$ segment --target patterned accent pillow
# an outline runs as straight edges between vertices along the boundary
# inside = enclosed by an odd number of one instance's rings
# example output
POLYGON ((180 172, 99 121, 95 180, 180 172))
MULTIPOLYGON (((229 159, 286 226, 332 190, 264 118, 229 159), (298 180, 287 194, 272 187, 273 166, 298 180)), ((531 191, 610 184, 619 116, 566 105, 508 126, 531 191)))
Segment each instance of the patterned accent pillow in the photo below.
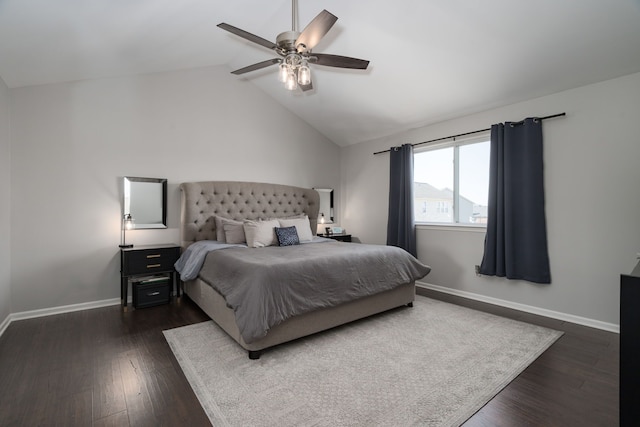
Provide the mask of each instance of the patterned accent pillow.
POLYGON ((291 226, 289 227, 276 227, 275 232, 280 246, 284 246, 297 245, 300 243, 297 231, 295 226, 291 226))

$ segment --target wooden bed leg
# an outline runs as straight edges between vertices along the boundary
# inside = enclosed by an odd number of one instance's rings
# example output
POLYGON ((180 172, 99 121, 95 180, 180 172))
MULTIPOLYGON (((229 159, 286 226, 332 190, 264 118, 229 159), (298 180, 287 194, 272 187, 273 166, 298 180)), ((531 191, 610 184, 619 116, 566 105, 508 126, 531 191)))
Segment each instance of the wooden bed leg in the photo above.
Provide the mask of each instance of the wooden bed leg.
POLYGON ((407 305, 407 307, 413 307, 413 302, 409 302, 407 305))
POLYGON ((261 355, 261 351, 253 351, 249 350, 248 353, 249 359, 254 360, 255 360, 259 359, 261 355))

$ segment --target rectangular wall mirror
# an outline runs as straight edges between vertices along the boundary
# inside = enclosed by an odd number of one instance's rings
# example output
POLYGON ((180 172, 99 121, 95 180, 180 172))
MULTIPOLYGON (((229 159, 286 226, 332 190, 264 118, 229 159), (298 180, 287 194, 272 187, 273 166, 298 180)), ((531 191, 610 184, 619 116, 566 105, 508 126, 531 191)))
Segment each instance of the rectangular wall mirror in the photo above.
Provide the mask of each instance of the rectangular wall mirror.
POLYGON ((313 188, 319 193, 320 199, 320 207, 319 212, 318 223, 321 224, 322 222, 322 218, 324 217, 324 224, 330 224, 334 222, 334 213, 333 211, 334 207, 333 198, 333 189, 313 188))
POLYGON ((124 177, 124 187, 123 216, 129 214, 132 216, 132 229, 150 229, 167 228, 166 214, 167 210, 167 180, 158 178, 124 177))

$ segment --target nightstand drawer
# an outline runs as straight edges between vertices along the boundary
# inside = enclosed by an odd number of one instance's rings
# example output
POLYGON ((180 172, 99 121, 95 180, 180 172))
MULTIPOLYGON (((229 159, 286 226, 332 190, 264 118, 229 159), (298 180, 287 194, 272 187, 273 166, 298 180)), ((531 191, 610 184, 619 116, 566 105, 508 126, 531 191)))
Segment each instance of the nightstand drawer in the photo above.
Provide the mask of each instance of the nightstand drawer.
POLYGON ((175 263, 180 256, 180 252, 179 248, 159 248, 155 249, 150 249, 131 251, 124 257, 123 275, 152 274, 158 272, 164 272, 173 270, 175 263))
POLYGON ((176 297, 180 297, 180 286, 176 279, 176 272, 174 266, 180 256, 181 250, 180 246, 173 244, 156 244, 124 248, 120 248, 121 262, 121 302, 123 307, 127 307, 127 297, 129 285, 131 282, 134 306, 143 307, 168 302, 175 285, 176 297), (152 282, 157 288, 141 294, 152 282), (166 280, 149 280, 157 275, 166 280), (146 287, 141 288, 142 284, 146 287))
POLYGON ((168 303, 170 299, 170 292, 169 279, 167 276, 166 280, 148 284, 145 284, 134 282, 132 286, 133 298, 133 308, 144 308, 168 303))

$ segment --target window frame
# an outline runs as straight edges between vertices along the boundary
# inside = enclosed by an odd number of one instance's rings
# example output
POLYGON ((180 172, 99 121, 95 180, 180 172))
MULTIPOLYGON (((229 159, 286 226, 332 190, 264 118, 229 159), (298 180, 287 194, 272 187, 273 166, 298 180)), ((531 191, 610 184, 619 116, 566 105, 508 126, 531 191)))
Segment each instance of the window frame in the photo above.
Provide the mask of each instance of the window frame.
MULTIPOLYGON (((426 229, 449 229, 457 231, 461 229, 470 229, 474 231, 480 231, 484 232, 488 224, 459 223, 459 217, 460 213, 457 204, 459 196, 460 177, 459 179, 460 163, 459 148, 466 145, 470 145, 485 142, 490 142, 490 129, 470 136, 453 138, 450 141, 426 144, 422 147, 414 147, 413 155, 422 153, 452 147, 453 151, 453 191, 454 193, 452 206, 454 222, 447 223, 441 222, 415 221, 416 227, 426 229)), ((415 193, 412 198, 415 204, 415 193)))

